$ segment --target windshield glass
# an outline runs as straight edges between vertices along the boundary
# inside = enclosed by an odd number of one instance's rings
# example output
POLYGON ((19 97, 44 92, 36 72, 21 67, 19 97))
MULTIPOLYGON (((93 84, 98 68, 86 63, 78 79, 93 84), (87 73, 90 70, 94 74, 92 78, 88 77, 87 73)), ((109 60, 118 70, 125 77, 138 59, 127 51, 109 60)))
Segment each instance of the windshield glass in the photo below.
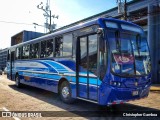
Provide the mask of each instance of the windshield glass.
POLYGON ((147 43, 146 38, 138 34, 136 36, 135 34, 121 33, 117 31, 110 31, 108 35, 109 37, 109 41, 111 53, 111 58, 112 62, 111 65, 111 69, 114 73, 122 75, 145 75, 149 73, 150 73, 151 68, 150 65, 150 60, 149 51, 147 43))

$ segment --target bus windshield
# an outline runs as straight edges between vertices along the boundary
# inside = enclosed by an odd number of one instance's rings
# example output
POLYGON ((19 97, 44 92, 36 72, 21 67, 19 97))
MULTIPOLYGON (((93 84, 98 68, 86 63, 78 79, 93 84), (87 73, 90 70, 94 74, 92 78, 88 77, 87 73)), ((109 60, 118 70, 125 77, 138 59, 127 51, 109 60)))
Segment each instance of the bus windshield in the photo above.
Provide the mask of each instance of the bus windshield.
POLYGON ((146 39, 146 37, 143 37, 139 34, 136 35, 134 34, 115 32, 111 31, 113 32, 109 32, 109 41, 111 53, 111 68, 112 72, 113 72, 120 75, 135 76, 135 75, 138 76, 150 74, 151 69, 150 63, 151 64, 150 58, 148 45, 146 39))

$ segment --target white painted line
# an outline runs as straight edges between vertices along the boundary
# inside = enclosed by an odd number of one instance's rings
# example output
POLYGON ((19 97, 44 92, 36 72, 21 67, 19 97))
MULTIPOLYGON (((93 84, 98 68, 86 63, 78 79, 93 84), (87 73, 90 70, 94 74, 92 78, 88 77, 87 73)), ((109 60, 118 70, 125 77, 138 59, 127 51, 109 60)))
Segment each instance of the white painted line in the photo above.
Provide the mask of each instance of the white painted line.
POLYGON ((5 111, 9 111, 7 108, 3 107, 2 109, 5 111))
MULTIPOLYGON (((9 111, 7 108, 3 107, 2 109, 5 111, 9 111)), ((16 120, 22 120, 17 117, 12 117, 16 120)))

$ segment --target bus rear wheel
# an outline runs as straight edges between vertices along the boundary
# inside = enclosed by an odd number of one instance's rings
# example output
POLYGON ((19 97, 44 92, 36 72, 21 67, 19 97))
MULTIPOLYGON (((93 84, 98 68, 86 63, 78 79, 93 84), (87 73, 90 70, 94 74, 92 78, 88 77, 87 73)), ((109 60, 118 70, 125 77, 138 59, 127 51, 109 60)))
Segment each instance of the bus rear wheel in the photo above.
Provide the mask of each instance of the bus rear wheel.
POLYGON ((62 83, 60 87, 60 97, 62 101, 69 104, 74 102, 74 100, 71 96, 71 89, 68 82, 66 81, 62 82, 62 83))
POLYGON ((15 78, 15 82, 17 87, 20 88, 22 86, 20 82, 19 75, 17 74, 15 78))

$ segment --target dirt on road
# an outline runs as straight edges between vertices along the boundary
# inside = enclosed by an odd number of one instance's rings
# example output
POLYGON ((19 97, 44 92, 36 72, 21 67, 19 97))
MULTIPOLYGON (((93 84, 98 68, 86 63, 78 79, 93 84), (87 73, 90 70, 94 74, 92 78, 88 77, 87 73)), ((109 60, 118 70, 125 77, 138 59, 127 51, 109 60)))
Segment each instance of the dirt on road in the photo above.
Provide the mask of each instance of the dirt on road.
MULTIPOLYGON (((81 115, 81 112, 73 112, 76 111, 82 111, 87 113, 88 111, 95 111, 95 115, 97 110, 98 111, 102 111, 107 113, 109 111, 107 110, 114 111, 122 111, 120 110, 129 111, 137 111, 142 110, 155 111, 159 111, 160 113, 160 92, 150 92, 148 98, 143 99, 135 101, 132 101, 128 103, 120 105, 117 105, 109 108, 107 107, 102 107, 93 103, 91 103, 84 101, 78 100, 73 104, 66 104, 62 102, 57 94, 40 89, 31 87, 29 86, 25 86, 22 88, 17 88, 15 85, 14 81, 11 81, 5 78, 7 77, 3 75, 4 76, 0 76, 0 111, 5 111, 5 109, 12 111, 49 111, 53 113, 54 112, 55 117, 35 118, 17 118, 20 120, 36 119, 41 120, 48 120, 59 119, 57 120, 65 119, 70 120, 74 119, 78 120, 85 119, 97 119, 101 118, 102 119, 106 119, 106 118, 96 117, 86 117, 81 115), (60 117, 63 116, 67 116, 68 114, 68 117, 60 117)), ((13 119, 15 118, 0 118, 0 120, 2 119, 6 120, 13 119)), ((113 117, 108 117, 108 118, 112 118, 113 117)), ((124 119, 128 119, 130 118, 126 118, 124 119)), ((94 114, 93 112, 91 113, 94 114)), ((123 119, 125 118, 120 118, 123 119)))

